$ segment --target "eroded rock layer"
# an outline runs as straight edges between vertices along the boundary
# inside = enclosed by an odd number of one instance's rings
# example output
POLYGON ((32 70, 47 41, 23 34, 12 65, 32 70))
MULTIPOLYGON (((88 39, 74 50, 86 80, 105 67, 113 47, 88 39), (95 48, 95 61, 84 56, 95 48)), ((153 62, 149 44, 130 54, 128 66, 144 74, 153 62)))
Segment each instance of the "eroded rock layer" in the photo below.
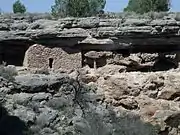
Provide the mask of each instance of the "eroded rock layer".
POLYGON ((67 47, 73 47, 78 48, 82 50, 114 50, 131 49, 131 51, 167 51, 179 48, 180 38, 179 39, 180 22, 176 17, 175 19, 175 14, 170 14, 160 19, 154 19, 146 17, 138 19, 136 18, 126 18, 107 19, 95 17, 85 18, 66 18, 55 20, 49 18, 43 17, 23 15, 13 15, 9 16, 1 15, 0 18, 0 45, 11 44, 22 44, 26 45, 38 43, 41 44, 53 46, 53 45, 67 47))

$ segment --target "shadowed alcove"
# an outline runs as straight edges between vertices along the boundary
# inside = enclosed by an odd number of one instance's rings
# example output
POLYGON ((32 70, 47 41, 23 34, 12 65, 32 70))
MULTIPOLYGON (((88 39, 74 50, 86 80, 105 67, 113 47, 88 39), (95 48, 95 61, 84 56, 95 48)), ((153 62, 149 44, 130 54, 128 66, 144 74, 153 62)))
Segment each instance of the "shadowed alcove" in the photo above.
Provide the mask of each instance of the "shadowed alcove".
POLYGON ((0 43, 0 63, 2 64, 4 62, 8 65, 23 66, 23 63, 26 50, 28 49, 30 45, 29 44, 24 42, 24 41, 15 42, 11 41, 12 42, 5 41, 7 42, 0 43))

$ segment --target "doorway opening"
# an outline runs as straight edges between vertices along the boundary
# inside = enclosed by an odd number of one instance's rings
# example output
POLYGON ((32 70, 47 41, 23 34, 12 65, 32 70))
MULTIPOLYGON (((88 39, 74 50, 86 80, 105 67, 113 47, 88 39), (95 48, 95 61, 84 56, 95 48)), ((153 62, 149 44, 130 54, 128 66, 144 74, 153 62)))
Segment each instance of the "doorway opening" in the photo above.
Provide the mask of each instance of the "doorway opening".
POLYGON ((53 66, 53 58, 49 58, 49 68, 52 68, 53 66))

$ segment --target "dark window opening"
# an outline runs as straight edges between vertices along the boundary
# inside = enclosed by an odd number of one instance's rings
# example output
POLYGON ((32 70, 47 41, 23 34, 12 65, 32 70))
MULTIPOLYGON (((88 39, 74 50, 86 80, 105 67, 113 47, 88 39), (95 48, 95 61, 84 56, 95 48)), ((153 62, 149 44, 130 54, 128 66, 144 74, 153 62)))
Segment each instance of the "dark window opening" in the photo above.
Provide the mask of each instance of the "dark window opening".
POLYGON ((52 68, 53 64, 53 58, 49 58, 49 67, 52 68))

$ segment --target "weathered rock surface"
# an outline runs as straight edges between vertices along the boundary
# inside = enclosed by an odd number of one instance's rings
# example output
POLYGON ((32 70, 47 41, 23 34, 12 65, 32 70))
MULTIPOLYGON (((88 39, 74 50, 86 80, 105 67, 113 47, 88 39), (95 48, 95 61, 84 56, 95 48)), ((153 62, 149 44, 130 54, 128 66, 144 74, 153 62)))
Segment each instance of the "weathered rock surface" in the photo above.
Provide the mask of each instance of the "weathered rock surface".
POLYGON ((180 135, 180 84, 179 63, 180 59, 178 50, 180 41, 179 35, 180 23, 177 18, 166 16, 160 19, 143 18, 143 19, 130 18, 108 19, 94 17, 88 18, 64 18, 57 20, 44 16, 12 15, 8 17, 1 15, 0 20, 0 60, 8 60, 7 63, 15 63, 22 66, 23 61, 25 66, 34 68, 36 69, 22 68, 17 68, 20 74, 16 76, 13 83, 1 77, 0 80, 0 135, 86 135, 180 135), (65 72, 71 73, 68 76, 65 72), (82 65, 83 69, 79 69, 82 65), (51 68, 50 72, 47 68, 51 68))
MULTIPOLYGON (((179 73, 171 71, 166 72, 146 73, 134 72, 130 73, 112 74, 107 73, 101 74, 96 73, 95 70, 89 69, 85 69, 81 71, 81 76, 93 73, 97 76, 96 80, 89 80, 88 85, 86 85, 68 77, 66 74, 52 74, 48 75, 32 74, 20 75, 15 77, 15 82, 9 82, 5 79, 1 78, 1 96, 0 133, 4 134, 31 135, 49 135, 70 134, 75 135, 79 134, 84 135, 110 135, 108 134, 117 135, 121 134, 128 135, 173 135, 179 135, 180 131, 179 125, 180 123, 179 114, 180 110, 179 91, 179 81, 180 77, 179 73)), ((77 78, 77 73, 71 75, 72 77, 77 78)))
POLYGON ((179 38, 180 22, 176 17, 170 14, 160 19, 154 19, 145 17, 140 19, 136 18, 119 18, 115 19, 107 18, 106 19, 97 17, 83 18, 63 18, 55 20, 45 15, 38 16, 38 15, 30 16, 32 15, 13 15, 13 14, 9 16, 3 15, 0 16, 0 44, 27 44, 33 44, 37 43, 47 45, 57 45, 62 47, 73 46, 80 49, 87 50, 115 50, 130 49, 134 51, 166 51, 170 49, 175 50, 179 49, 178 45, 180 42, 179 38))
POLYGON ((168 69, 174 68, 178 67, 179 60, 170 56, 178 54, 180 41, 179 39, 180 22, 178 18, 174 16, 176 14, 170 13, 159 19, 155 19, 146 17, 142 18, 130 18, 126 17, 116 18, 91 17, 87 18, 66 18, 54 19, 49 16, 44 15, 33 15, 29 14, 23 15, 0 15, 0 62, 6 61, 8 65, 24 66, 32 68, 48 68, 73 70, 86 65, 96 68, 102 67, 108 64, 112 64, 126 66, 126 71, 147 70, 157 71, 162 64, 169 65, 168 69), (165 52, 169 52, 164 56, 159 56, 165 52), (39 47, 34 47, 34 45, 39 45, 39 47), (91 51, 95 51, 93 55, 91 51), (117 55, 119 54, 124 54, 121 56, 117 55), (163 63, 164 59, 168 59, 163 63), (128 54, 132 54, 131 55, 127 57, 128 54), (171 59, 176 60, 172 62, 171 59), (173 54, 168 54, 172 52, 173 54))
POLYGON ((159 53, 132 53, 124 55, 117 52, 103 51, 99 52, 95 51, 90 51, 84 54, 84 62, 83 60, 84 65, 87 65, 92 68, 95 67, 100 68, 99 71, 101 70, 104 72, 106 72, 106 70, 102 70, 108 68, 110 69, 117 68, 119 65, 119 72, 128 71, 128 72, 133 71, 140 71, 144 72, 153 71, 164 71, 178 68, 179 66, 180 57, 179 52, 159 53))
POLYGON ((132 112, 140 115, 141 119, 147 122, 147 121, 154 124, 159 124, 161 130, 158 135, 168 134, 166 135, 175 134, 180 135, 179 123, 180 125, 180 120, 178 115, 180 111, 180 101, 179 82, 180 76, 179 71, 170 71, 162 72, 164 71, 156 72, 150 72, 146 73, 138 72, 121 72, 114 71, 114 68, 111 64, 111 67, 107 68, 100 69, 96 71, 89 69, 89 71, 81 75, 86 77, 86 78, 82 77, 83 81, 87 83, 91 86, 97 86, 97 95, 100 95, 99 100, 103 100, 105 102, 118 109, 123 109, 129 112, 132 112), (85 76, 93 76, 93 78, 96 78, 96 81, 92 79, 87 82, 87 77, 85 76), (177 118, 175 121, 174 119, 170 120, 172 116, 177 118), (171 124, 167 124, 166 119, 170 121, 171 124), (176 125, 170 128, 169 125, 176 125))

